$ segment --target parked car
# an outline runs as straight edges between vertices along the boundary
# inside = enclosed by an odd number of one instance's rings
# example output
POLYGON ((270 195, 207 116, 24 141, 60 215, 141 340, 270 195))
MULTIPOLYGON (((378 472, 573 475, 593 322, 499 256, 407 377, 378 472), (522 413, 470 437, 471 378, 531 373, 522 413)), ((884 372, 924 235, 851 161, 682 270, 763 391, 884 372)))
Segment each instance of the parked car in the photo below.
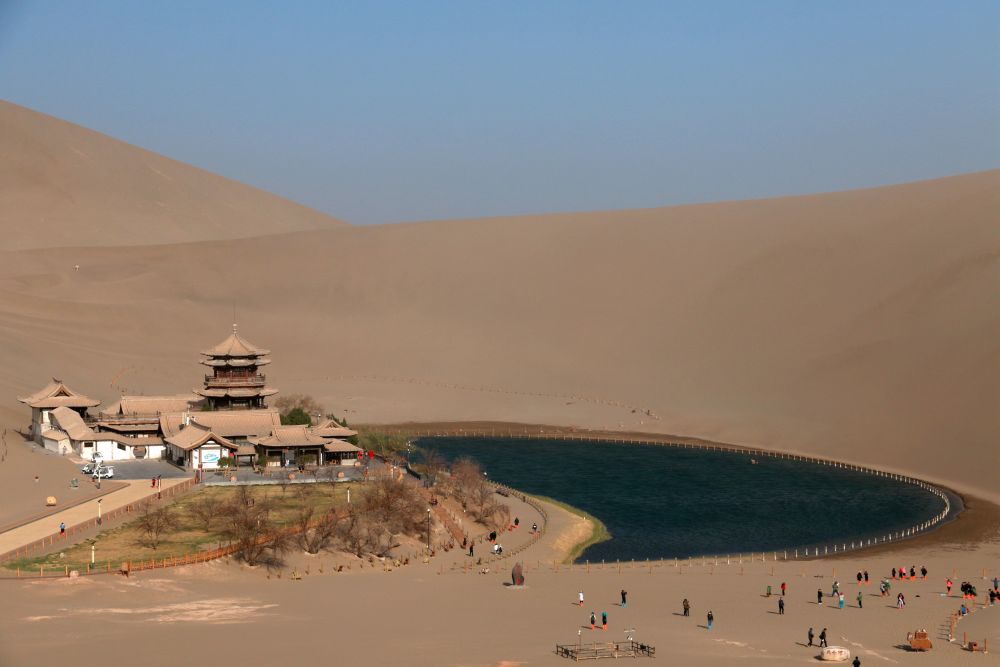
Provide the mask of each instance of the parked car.
POLYGON ((86 463, 81 469, 82 474, 93 474, 94 470, 98 464, 90 463, 86 463))
POLYGON ((111 466, 98 466, 93 470, 92 475, 97 478, 103 478, 105 479, 114 477, 114 468, 111 466))

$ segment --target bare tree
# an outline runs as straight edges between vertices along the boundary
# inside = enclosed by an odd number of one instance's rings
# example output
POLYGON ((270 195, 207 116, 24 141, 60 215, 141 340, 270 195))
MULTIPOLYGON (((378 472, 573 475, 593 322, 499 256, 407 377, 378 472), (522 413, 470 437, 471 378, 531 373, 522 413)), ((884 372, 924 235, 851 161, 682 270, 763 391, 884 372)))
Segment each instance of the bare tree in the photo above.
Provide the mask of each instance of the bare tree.
POLYGON ((281 414, 286 415, 293 410, 297 408, 301 410, 311 417, 317 414, 324 414, 323 406, 311 396, 303 394, 287 394, 280 397, 274 401, 274 406, 278 409, 281 414))
POLYGON ((368 515, 363 510, 359 505, 349 505, 344 514, 335 524, 335 537, 344 548, 358 557, 362 557, 366 552, 371 551, 381 542, 381 531, 374 520, 368 515))
POLYGON ((314 507, 305 507, 300 510, 295 523, 297 530, 297 542, 304 551, 310 554, 316 554, 330 546, 337 532, 338 520, 337 514, 331 511, 315 516, 314 507))
POLYGON ((208 493, 203 493, 189 505, 188 510, 189 512, 201 526, 203 530, 208 530, 219 514, 222 507, 222 502, 216 494, 208 493))
POLYGON ((446 469, 447 465, 445 460, 436 449, 431 448, 426 450, 422 450, 422 460, 421 465, 425 474, 430 480, 432 485, 436 484, 442 472, 446 469))
POLYGON ((231 501, 225 505, 221 513, 225 521, 223 533, 236 547, 236 553, 243 561, 252 566, 260 564, 277 565, 281 563, 281 557, 288 548, 289 544, 288 534, 278 526, 271 515, 271 503, 268 498, 257 500, 246 486, 241 486, 231 501))
POLYGON ((155 550, 159 545, 165 533, 176 528, 178 524, 177 519, 168 507, 153 509, 151 504, 145 504, 136 522, 142 534, 141 543, 155 550))

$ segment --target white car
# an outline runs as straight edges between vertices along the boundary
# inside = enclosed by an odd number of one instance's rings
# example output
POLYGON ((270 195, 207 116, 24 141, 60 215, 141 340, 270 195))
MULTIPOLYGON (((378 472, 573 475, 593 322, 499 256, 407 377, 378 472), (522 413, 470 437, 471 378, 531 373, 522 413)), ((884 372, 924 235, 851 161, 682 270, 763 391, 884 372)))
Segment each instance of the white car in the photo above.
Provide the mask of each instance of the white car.
POLYGON ((114 477, 114 468, 110 466, 98 466, 93 469, 91 474, 96 478, 101 478, 106 479, 114 477))

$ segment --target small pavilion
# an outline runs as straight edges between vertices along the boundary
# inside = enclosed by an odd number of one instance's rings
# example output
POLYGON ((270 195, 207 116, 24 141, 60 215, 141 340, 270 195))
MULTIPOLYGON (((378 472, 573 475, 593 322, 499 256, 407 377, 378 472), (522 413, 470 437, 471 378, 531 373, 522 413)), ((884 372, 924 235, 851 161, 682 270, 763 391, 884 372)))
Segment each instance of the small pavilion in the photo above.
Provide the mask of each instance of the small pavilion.
POLYGON ((51 412, 57 407, 65 407, 79 413, 81 418, 86 418, 88 409, 99 405, 100 401, 90 398, 71 389, 60 379, 53 378, 52 382, 42 389, 28 396, 19 398, 18 401, 27 405, 32 408, 32 421, 30 429, 30 433, 34 441, 44 445, 43 436, 45 432, 54 428, 51 419, 51 412))
POLYGON ((237 444, 217 434, 211 429, 192 420, 179 432, 165 440, 169 452, 174 461, 188 468, 201 469, 211 469, 218 468, 220 459, 235 456, 239 448, 237 444))
POLYGON ((274 427, 269 435, 248 439, 249 443, 255 447, 258 465, 273 467, 291 465, 318 465, 323 462, 324 448, 328 440, 313 434, 308 427, 301 425, 286 425, 274 427))

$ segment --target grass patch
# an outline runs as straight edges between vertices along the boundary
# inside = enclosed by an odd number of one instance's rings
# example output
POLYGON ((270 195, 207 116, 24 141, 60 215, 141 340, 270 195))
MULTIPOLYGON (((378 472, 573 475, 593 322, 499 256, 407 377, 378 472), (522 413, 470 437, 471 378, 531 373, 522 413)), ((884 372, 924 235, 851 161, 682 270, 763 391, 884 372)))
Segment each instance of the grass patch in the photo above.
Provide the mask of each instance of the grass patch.
MULTIPOLYGON (((190 510, 206 496, 214 496, 222 503, 226 503, 235 495, 237 487, 217 486, 204 488, 167 505, 178 519, 178 527, 162 535, 162 540, 156 550, 144 545, 142 534, 134 520, 117 527, 103 531, 94 538, 71 544, 67 542, 62 550, 42 556, 22 558, 5 564, 6 569, 37 572, 42 567, 57 569, 69 568, 84 571, 91 560, 91 546, 95 545, 95 567, 106 567, 109 561, 114 570, 124 561, 157 560, 176 557, 214 548, 225 542, 220 532, 221 521, 217 520, 206 529, 190 510)), ((249 487, 256 499, 269 499, 273 504, 272 515, 279 525, 291 525, 301 508, 312 505, 320 514, 333 507, 346 504, 346 483, 310 483, 282 485, 258 485, 249 487)))
POLYGON ((591 534, 587 539, 576 544, 563 563, 573 563, 589 546, 609 540, 613 537, 603 522, 592 514, 551 497, 535 495, 534 497, 557 506, 590 522, 592 529, 591 534))

